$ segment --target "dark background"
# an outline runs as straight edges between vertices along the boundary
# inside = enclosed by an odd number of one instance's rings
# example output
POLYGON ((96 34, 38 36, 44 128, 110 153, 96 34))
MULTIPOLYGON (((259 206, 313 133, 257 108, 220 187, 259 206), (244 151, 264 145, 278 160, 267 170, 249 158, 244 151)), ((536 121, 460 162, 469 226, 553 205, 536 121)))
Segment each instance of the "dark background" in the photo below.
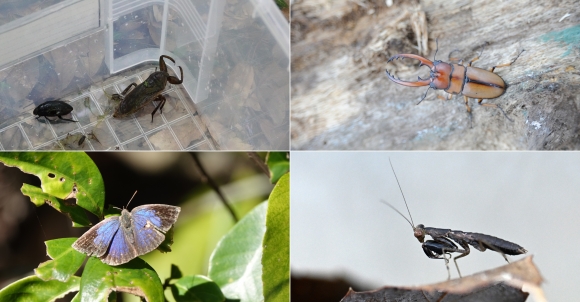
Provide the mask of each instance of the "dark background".
MULTIPOLYGON (((0 288, 32 273, 39 263, 49 260, 44 241, 66 237, 78 237, 89 228, 73 228, 70 219, 47 205, 36 208, 20 191, 23 182, 40 187, 40 180, 35 176, 23 173, 17 168, 7 167, 0 163, 0 288)), ((138 191, 128 208, 130 210, 140 205, 157 203, 173 205, 178 205, 193 194, 212 190, 208 185, 202 182, 199 171, 190 153, 105 153, 93 152, 88 154, 95 163, 102 174, 105 186, 105 209, 110 205, 121 208, 125 207, 135 191, 138 191)), ((263 173, 247 153, 196 153, 202 164, 214 181, 220 186, 228 183, 237 176, 247 174, 263 173)), ((88 212, 89 217, 94 223, 98 222, 98 218, 88 212)))

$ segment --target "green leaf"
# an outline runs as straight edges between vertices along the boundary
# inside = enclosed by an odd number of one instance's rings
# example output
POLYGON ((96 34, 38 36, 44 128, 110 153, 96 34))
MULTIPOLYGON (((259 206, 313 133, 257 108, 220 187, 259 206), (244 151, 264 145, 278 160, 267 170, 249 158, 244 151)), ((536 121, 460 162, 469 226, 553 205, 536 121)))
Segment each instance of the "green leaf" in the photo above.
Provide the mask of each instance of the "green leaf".
POLYGON ((73 249, 72 245, 78 238, 61 238, 44 242, 46 243, 48 256, 52 259, 54 259, 41 263, 35 271, 36 275, 43 280, 47 281, 50 280, 57 280, 63 282, 67 281, 80 267, 83 263, 86 257, 87 256, 73 249))
POLYGON ((270 170, 271 179, 271 183, 275 183, 285 174, 289 171, 289 152, 270 152, 267 156, 266 162, 270 170))
POLYGON ((16 167, 26 173, 35 175, 40 178, 42 191, 48 194, 61 199, 66 199, 76 197, 78 205, 102 218, 104 202, 104 184, 100 172, 92 160, 85 153, 77 152, 0 152, 0 161, 9 166, 16 167), (73 189, 76 183, 76 193, 73 189))
POLYGON ((75 204, 69 204, 65 201, 49 194, 42 192, 41 188, 37 187, 27 184, 23 184, 21 190, 24 195, 29 197, 34 204, 38 207, 46 203, 60 212, 68 216, 72 221, 74 227, 87 227, 91 225, 91 223, 88 218, 84 209, 79 207, 75 204))
POLYGON ((288 4, 283 0, 274 0, 277 5, 279 9, 283 9, 288 7, 288 4))
POLYGON ((165 234, 165 238, 163 242, 157 247, 157 251, 158 250, 163 253, 171 252, 171 246, 173 243, 174 228, 172 226, 165 234))
POLYGON ((174 297, 177 302, 183 301, 192 302, 222 302, 226 300, 218 285, 210 279, 204 276, 197 276, 187 276, 179 279, 173 284, 171 284, 171 290, 174 297))
POLYGON ((9 301, 18 302, 23 301, 30 302, 53 301, 64 296, 70 292, 78 291, 81 278, 76 276, 69 278, 67 282, 61 282, 56 280, 44 281, 37 276, 33 275, 19 280, 0 290, 0 301, 9 301))
POLYGON ((265 301, 289 301, 290 271, 289 247, 290 233, 290 205, 289 196, 290 186, 289 181, 290 177, 288 173, 282 176, 274 188, 269 198, 268 205, 268 210, 266 218, 266 232, 263 239, 262 273, 263 289, 265 301))
POLYGON ((164 301, 163 288, 160 280, 156 272, 146 262, 139 258, 136 258, 127 263, 117 266, 110 266, 101 262, 97 257, 89 257, 81 278, 79 297, 80 295, 80 301, 106 301, 111 291, 124 292, 145 298, 149 301, 164 301))
POLYGON ((262 241, 265 231, 266 226, 265 221, 268 204, 265 202, 256 207, 241 220, 223 237, 210 257, 209 273, 209 277, 217 283, 226 297, 238 299, 242 301, 263 301, 261 275, 262 267, 261 263, 262 251, 262 241))

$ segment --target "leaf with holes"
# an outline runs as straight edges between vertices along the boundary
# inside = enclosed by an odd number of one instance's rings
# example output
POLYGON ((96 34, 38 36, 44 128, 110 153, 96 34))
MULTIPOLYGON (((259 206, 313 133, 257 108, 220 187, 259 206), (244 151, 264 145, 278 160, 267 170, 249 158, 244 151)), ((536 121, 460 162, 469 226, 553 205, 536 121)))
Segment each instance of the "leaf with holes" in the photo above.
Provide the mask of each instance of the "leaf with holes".
POLYGON ((81 278, 79 296, 81 301, 106 301, 112 291, 128 293, 145 298, 148 301, 164 301, 163 289, 161 281, 155 270, 140 258, 136 258, 127 263, 117 266, 110 266, 101 262, 97 257, 89 257, 81 278))
POLYGON ((87 227, 91 225, 91 223, 88 218, 85 211, 80 207, 76 206, 76 204, 70 204, 63 200, 49 194, 42 192, 41 188, 37 187, 27 184, 23 184, 21 191, 25 196, 29 196, 30 200, 38 207, 46 203, 58 211, 68 216, 72 221, 74 227, 87 227))
POLYGON ((35 175, 40 178, 42 191, 58 198, 62 199, 77 198, 77 204, 101 218, 103 217, 104 195, 104 184, 100 172, 92 160, 84 153, 70 152, 66 153, 62 152, 2 152, 0 155, 0 161, 9 166, 18 168, 24 172, 35 175))

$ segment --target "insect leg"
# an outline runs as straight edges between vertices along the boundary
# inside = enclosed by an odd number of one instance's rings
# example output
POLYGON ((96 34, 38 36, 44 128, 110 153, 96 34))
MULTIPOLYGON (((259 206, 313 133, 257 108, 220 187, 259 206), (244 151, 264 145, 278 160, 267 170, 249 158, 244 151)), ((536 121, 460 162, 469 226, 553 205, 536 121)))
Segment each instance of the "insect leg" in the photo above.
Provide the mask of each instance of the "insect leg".
POLYGON ((506 254, 497 247, 490 243, 489 243, 483 239, 477 239, 474 241, 478 244, 476 245, 472 244, 476 249, 482 252, 483 252, 488 249, 490 249, 501 254, 504 259, 509 263, 509 261, 505 255, 506 254))
POLYGON ((486 45, 482 46, 482 49, 479 55, 471 60, 468 64, 468 66, 472 66, 472 63, 478 60, 479 60, 480 57, 483 52, 485 46, 486 45))
POLYGON ((453 259, 459 275, 461 279, 462 276, 459 269, 457 262, 457 259, 464 257, 470 254, 470 249, 468 245, 464 243, 463 245, 461 242, 459 242, 461 246, 465 249, 461 255, 454 257, 454 259, 453 259))
POLYGON ((160 103, 156 106, 154 110, 151 114, 152 118, 152 121, 151 121, 153 124, 153 117, 155 113, 159 108, 160 112, 161 115, 162 111, 162 110, 166 101, 166 99, 163 95, 159 95, 154 101, 159 101, 160 103))
POLYGON ((471 245, 475 248, 482 252, 488 249, 492 250, 501 254, 504 259, 509 263, 509 261, 505 255, 518 255, 523 254, 527 252, 524 248, 519 245, 500 238, 484 234, 478 233, 473 233, 467 232, 463 234, 465 242, 471 245))
POLYGON ((448 263, 451 257, 452 259, 451 252, 465 252, 464 250, 458 249, 456 245, 450 240, 444 237, 434 237, 434 240, 429 240, 425 241, 422 245, 423 250, 428 257, 432 259, 441 259, 445 260, 445 264, 448 272, 448 281, 450 278, 450 272, 448 263), (445 255, 450 255, 448 260, 445 255))
POLYGON ((70 119, 65 119, 61 117, 63 116, 59 115, 58 114, 58 118, 62 120, 73 122, 77 122, 77 121, 70 119))
POLYGON ((466 96, 464 96, 464 100, 467 112, 468 112, 470 123, 470 128, 472 128, 472 113, 471 108, 468 103, 468 97, 466 96))
POLYGON ((496 69, 494 68, 500 67, 504 67, 509 66, 514 63, 525 50, 526 49, 522 49, 522 51, 518 54, 514 60, 508 63, 501 64, 499 65, 494 66, 489 70, 492 72, 496 69))
POLYGON ((124 89, 121 94, 124 96, 128 93, 129 89, 133 88, 131 87, 136 87, 137 85, 136 83, 132 83, 124 89))
POLYGON ((505 112, 500 106, 496 104, 486 103, 482 103, 482 100, 484 99, 479 99, 478 102, 479 105, 483 106, 496 108, 500 110, 506 118, 507 119, 512 122, 513 122, 513 120, 509 118, 505 112))
POLYGON ((179 67, 181 75, 181 79, 178 78, 174 76, 169 76, 168 78, 168 82, 172 84, 179 84, 183 83, 183 71, 180 65, 179 67))
MULTIPOLYGON (((459 52, 459 49, 455 49, 451 51, 448 56, 448 60, 451 61, 459 61, 462 60, 458 57, 452 57, 451 55, 455 52, 459 52)), ((461 64, 460 62, 459 64, 461 64)))

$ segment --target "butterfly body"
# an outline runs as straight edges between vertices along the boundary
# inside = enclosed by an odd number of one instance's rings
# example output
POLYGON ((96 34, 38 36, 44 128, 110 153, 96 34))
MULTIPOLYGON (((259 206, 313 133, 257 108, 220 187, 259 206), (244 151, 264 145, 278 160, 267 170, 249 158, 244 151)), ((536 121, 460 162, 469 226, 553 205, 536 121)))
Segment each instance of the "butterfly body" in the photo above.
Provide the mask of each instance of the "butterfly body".
POLYGON ((158 204, 145 205, 134 208, 132 212, 123 209, 121 215, 110 217, 102 221, 90 229, 84 234, 73 244, 73 248, 90 256, 95 256, 100 258, 102 262, 111 265, 119 265, 127 262, 139 256, 150 252, 158 247, 165 239, 165 234, 173 225, 176 221, 180 211, 180 207, 158 204))

